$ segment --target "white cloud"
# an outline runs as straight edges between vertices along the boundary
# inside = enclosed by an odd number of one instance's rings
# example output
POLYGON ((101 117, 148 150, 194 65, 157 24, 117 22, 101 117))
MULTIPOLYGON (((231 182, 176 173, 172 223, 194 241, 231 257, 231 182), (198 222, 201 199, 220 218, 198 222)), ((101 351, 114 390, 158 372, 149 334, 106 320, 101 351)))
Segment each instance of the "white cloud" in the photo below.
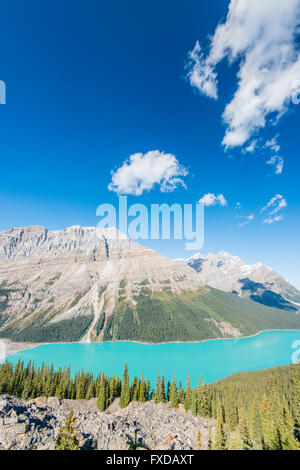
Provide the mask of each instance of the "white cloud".
POLYGON ((231 102, 227 105, 223 114, 223 120, 227 127, 223 142, 225 148, 241 146, 247 142, 255 132, 264 127, 271 117, 281 117, 287 110, 289 103, 295 92, 293 87, 300 75, 300 54, 296 47, 296 41, 295 37, 299 23, 300 7, 300 0, 231 0, 227 17, 224 23, 218 25, 211 40, 209 54, 205 57, 198 42, 189 56, 188 71, 188 77, 191 85, 207 96, 217 100, 218 94, 218 80, 215 66, 225 58, 231 63, 239 60, 239 70, 237 74, 237 89, 231 102))
POLYGON ((275 174, 278 175, 282 174, 283 171, 284 159, 278 155, 276 155, 272 157, 266 162, 269 166, 270 165, 274 166, 275 170, 275 174))
POLYGON ((248 225, 253 219, 254 221, 255 214, 251 214, 248 216, 238 216, 243 219, 244 219, 244 221, 239 223, 239 227, 244 227, 248 225))
POLYGON ((249 145, 242 151, 245 153, 253 153, 257 146, 257 140, 252 140, 254 141, 251 141, 249 145))
POLYGON ((159 185, 161 192, 173 192, 179 185, 186 187, 182 177, 188 174, 187 170, 182 166, 174 155, 155 150, 145 153, 147 154, 138 153, 131 155, 128 160, 124 161, 121 167, 114 172, 112 170, 112 180, 108 187, 109 191, 114 191, 119 194, 130 194, 138 196, 144 192, 152 189, 156 184, 159 185))
POLYGON ((270 212, 270 215, 272 215, 276 213, 282 209, 287 207, 287 203, 285 198, 281 195, 279 194, 276 194, 268 203, 268 204, 261 209, 260 213, 262 213, 272 208, 274 209, 270 212))
POLYGON ((218 99, 217 88, 217 74, 213 70, 213 66, 209 64, 207 60, 204 58, 204 54, 201 52, 201 48, 199 42, 197 41, 193 50, 189 54, 189 63, 187 67, 188 71, 187 75, 188 75, 191 85, 196 88, 204 94, 211 98, 218 99))
POLYGON ((236 209, 241 209, 242 208, 242 204, 239 202, 237 202, 235 208, 236 209))
POLYGON ((218 195, 212 194, 214 193, 207 193, 198 201, 201 205, 202 204, 207 207, 212 206, 218 205, 225 206, 227 205, 227 201, 226 200, 222 194, 218 195))
POLYGON ((260 212, 261 214, 265 212, 267 212, 267 216, 266 217, 263 221, 264 224, 273 224, 273 223, 281 221, 284 217, 281 215, 276 215, 278 212, 287 207, 287 203, 285 198, 282 195, 278 194, 271 198, 270 200, 267 204, 267 205, 262 208, 260 212))
POLYGON ((270 217, 267 218, 263 220, 263 223, 266 224, 272 224, 276 222, 280 221, 284 218, 283 217, 281 214, 280 216, 270 217))
POLYGON ((266 148, 270 148, 272 150, 276 153, 279 152, 280 148, 280 146, 277 139, 278 139, 279 135, 277 134, 276 136, 266 142, 265 146, 266 148))

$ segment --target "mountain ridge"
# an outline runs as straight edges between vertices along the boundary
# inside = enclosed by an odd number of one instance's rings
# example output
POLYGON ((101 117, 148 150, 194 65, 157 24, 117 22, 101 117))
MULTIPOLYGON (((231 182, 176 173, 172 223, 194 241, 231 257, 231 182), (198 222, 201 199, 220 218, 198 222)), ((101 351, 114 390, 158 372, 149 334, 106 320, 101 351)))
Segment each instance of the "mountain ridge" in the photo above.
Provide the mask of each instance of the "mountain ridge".
POLYGON ((280 308, 284 310, 298 311, 300 306, 300 292, 291 284, 273 269, 260 262, 248 266, 239 256, 234 256, 224 251, 215 254, 211 253, 204 255, 198 253, 186 259, 186 263, 194 269, 198 274, 200 279, 206 284, 224 291, 233 293, 240 296, 247 297, 255 301, 266 305, 280 308))
POLYGON ((190 341, 222 337, 236 337, 255 333, 261 329, 300 328, 300 316, 291 312, 274 309, 217 290, 207 285, 193 268, 181 261, 173 261, 156 252, 133 241, 114 229, 74 226, 61 230, 49 231, 39 225, 24 228, 12 229, 0 233, 0 336, 9 338, 15 341, 45 342, 54 341, 79 341, 86 342, 128 339, 146 342, 190 341))

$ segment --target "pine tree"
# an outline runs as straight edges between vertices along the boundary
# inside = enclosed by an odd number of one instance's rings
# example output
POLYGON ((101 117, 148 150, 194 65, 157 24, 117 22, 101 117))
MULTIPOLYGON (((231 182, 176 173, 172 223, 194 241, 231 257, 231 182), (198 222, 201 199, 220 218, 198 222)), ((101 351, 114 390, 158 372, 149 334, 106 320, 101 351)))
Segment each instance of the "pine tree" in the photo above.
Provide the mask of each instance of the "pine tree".
POLYGON ((177 408, 178 406, 178 402, 177 387, 175 374, 174 374, 172 383, 170 387, 170 400, 171 406, 177 408))
POLYGON ((296 438, 294 432, 294 421, 288 407, 286 400, 283 401, 282 415, 283 417, 281 425, 279 423, 279 431, 281 447, 281 450, 300 450, 300 443, 296 438))
POLYGON ((278 442, 278 433, 272 405, 269 400, 270 399, 265 396, 263 397, 261 414, 262 416, 262 432, 263 450, 278 450, 279 445, 278 442))
POLYGON ((242 407, 239 410, 239 421, 237 429, 238 431, 239 436, 241 440, 242 444, 241 450, 249 450, 252 448, 252 444, 249 431, 248 426, 247 420, 245 415, 245 411, 242 407))
POLYGON ((213 427, 209 426, 208 435, 208 449, 211 450, 213 449, 213 443, 212 432, 212 428, 213 427))
POLYGON ((165 382, 165 378, 163 375, 161 383, 161 395, 160 400, 161 402, 165 402, 166 400, 166 389, 165 382))
POLYGON ((226 440, 226 449, 234 451, 241 450, 243 449, 243 442, 240 435, 239 430, 237 430, 229 432, 228 436, 226 440))
POLYGON ((253 447, 254 450, 262 450, 262 425, 261 418, 259 402, 256 399, 251 407, 249 421, 250 419, 250 434, 253 447))
POLYGON ((224 429, 224 425, 221 413, 220 411, 216 421, 216 426, 215 437, 213 445, 213 450, 225 450, 226 446, 226 438, 224 429))
POLYGON ((207 385, 202 385, 202 378, 200 378, 197 391, 198 398, 197 396, 198 405, 197 403, 198 414, 201 416, 210 416, 210 408, 208 392, 207 385))
POLYGON ((154 403, 157 404, 161 401, 161 385, 160 372, 159 370, 157 377, 155 388, 154 395, 154 403))
POLYGON ((64 426, 61 427, 59 433, 57 443, 55 449, 58 450, 79 450, 79 441, 77 437, 75 424, 75 420, 72 409, 68 416, 64 426))
POLYGON ((194 416, 194 418, 197 414, 197 390, 193 390, 191 394, 191 408, 192 416, 194 416))
POLYGON ((190 377, 190 373, 189 373, 186 380, 185 399, 184 404, 184 408, 186 412, 190 409, 191 409, 192 403, 192 395, 190 377))
POLYGON ((203 449, 202 438, 201 432, 199 428, 197 435, 197 440, 196 444, 197 446, 197 450, 201 450, 203 449))
POLYGON ((143 374, 142 372, 141 382, 140 380, 139 395, 139 401, 141 402, 145 402, 146 400, 146 389, 143 374))
POLYGON ((296 436, 300 442, 300 377, 295 376, 293 380, 293 394, 294 410, 295 432, 296 436))
POLYGON ((123 376, 122 388, 121 391, 120 402, 120 406, 123 408, 127 407, 130 402, 130 393, 129 378, 128 367, 126 363, 123 376))
POLYGON ((100 385, 99 394, 97 400, 97 405, 100 411, 104 411, 107 407, 108 402, 107 397, 107 386, 106 379, 103 373, 100 385))

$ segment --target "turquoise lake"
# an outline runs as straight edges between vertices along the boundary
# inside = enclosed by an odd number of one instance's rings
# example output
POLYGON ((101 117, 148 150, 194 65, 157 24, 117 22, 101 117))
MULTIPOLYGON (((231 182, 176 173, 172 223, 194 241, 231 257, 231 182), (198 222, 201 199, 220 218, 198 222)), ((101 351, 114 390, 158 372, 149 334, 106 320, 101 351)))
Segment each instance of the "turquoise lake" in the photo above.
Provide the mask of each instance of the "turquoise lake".
POLYGON ((132 342, 112 342, 84 344, 78 343, 41 345, 32 349, 23 351, 13 356, 8 357, 9 361, 15 363, 20 359, 25 362, 32 361, 39 366, 44 361, 46 365, 53 363, 56 368, 70 365, 72 374, 81 369, 97 373, 101 370, 107 375, 122 375, 126 361, 131 377, 144 373, 144 377, 149 379, 152 385, 154 385, 159 368, 162 375, 171 380, 174 373, 176 374, 177 382, 181 381, 185 384, 186 376, 190 371, 192 386, 196 386, 201 375, 206 383, 210 383, 237 372, 261 369, 282 365, 292 364, 293 352, 295 358, 300 348, 300 331, 267 331, 252 337, 236 339, 213 340, 197 343, 170 343, 151 345, 132 342))

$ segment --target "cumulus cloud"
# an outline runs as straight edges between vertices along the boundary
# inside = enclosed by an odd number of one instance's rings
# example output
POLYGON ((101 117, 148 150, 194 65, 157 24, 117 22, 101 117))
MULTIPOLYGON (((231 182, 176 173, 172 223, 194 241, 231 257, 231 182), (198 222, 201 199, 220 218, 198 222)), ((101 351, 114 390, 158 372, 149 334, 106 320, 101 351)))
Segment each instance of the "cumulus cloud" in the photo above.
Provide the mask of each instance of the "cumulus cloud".
POLYGON ((222 194, 218 195, 216 195, 212 193, 207 193, 198 201, 201 205, 202 204, 207 207, 212 206, 218 205, 222 206, 226 206, 227 205, 227 201, 226 200, 222 194))
POLYGON ((267 213, 267 217, 263 220, 263 223, 270 224, 282 220, 283 216, 281 215, 275 215, 279 213, 278 212, 287 207, 287 203, 285 198, 280 194, 278 194, 273 197, 270 200, 261 210, 260 212, 261 214, 266 212, 267 213))
POLYGON ((124 161, 121 167, 112 172, 112 180, 108 187, 109 191, 113 191, 119 194, 129 194, 137 196, 141 195, 145 191, 150 191, 155 185, 159 186, 161 192, 173 192, 179 185, 186 187, 182 178, 188 174, 187 170, 182 166, 174 155, 154 150, 144 154, 138 153, 131 155, 128 160, 124 161))
POLYGON ((212 37, 208 55, 204 55, 198 42, 189 54, 188 71, 188 77, 191 85, 207 96, 214 99, 218 99, 218 79, 216 67, 226 57, 231 64, 239 60, 239 69, 237 75, 237 88, 232 100, 227 105, 223 114, 223 120, 227 127, 223 141, 225 148, 241 146, 245 144, 257 130, 265 127, 267 121, 274 117, 278 119, 286 112, 291 99, 295 94, 294 85, 300 75, 300 53, 296 46, 296 35, 298 31, 300 12, 300 0, 230 0, 229 9, 225 22, 218 25, 212 37))

